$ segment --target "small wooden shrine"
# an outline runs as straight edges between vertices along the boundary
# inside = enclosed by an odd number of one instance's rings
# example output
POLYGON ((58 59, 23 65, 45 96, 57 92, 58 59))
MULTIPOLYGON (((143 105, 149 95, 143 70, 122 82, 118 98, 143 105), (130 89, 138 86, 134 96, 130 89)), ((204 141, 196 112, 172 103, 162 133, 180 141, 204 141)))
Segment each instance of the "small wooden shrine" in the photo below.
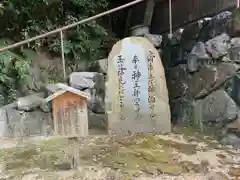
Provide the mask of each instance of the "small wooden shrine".
POLYGON ((54 134, 57 135, 69 137, 83 137, 88 136, 88 119, 87 104, 87 100, 90 96, 88 94, 84 92, 71 87, 64 84, 58 83, 59 90, 50 96, 45 99, 48 102, 52 101, 53 125, 54 123, 54 134))

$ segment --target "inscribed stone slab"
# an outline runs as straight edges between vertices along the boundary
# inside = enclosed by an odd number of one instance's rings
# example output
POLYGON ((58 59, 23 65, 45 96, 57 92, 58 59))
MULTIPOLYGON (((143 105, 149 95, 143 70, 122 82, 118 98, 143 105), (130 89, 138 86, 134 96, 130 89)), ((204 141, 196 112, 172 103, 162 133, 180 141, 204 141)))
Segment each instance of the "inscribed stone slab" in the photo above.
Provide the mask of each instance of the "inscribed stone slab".
POLYGON ((171 131, 171 122, 168 93, 163 66, 159 54, 152 44, 145 38, 141 37, 128 37, 116 43, 113 47, 108 58, 108 78, 106 84, 106 109, 108 114, 109 134, 124 135, 131 133, 150 132, 155 132, 166 133, 171 131))

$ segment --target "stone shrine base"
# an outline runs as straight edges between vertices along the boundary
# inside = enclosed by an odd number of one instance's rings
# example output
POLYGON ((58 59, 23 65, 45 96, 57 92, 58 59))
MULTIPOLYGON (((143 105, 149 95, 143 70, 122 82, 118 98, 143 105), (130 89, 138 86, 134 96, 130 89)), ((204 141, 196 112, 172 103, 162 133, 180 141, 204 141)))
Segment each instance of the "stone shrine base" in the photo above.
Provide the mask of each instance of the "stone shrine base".
POLYGON ((150 119, 149 114, 141 114, 141 118, 137 119, 135 119, 135 117, 136 113, 132 113, 128 112, 129 113, 125 113, 125 120, 120 120, 120 113, 108 113, 109 133, 110 136, 114 134, 115 135, 120 136, 138 133, 150 133, 154 132, 163 134, 170 133, 171 131, 171 123, 167 121, 163 120, 160 120, 163 118, 159 115, 156 115, 156 118, 152 120, 150 119))

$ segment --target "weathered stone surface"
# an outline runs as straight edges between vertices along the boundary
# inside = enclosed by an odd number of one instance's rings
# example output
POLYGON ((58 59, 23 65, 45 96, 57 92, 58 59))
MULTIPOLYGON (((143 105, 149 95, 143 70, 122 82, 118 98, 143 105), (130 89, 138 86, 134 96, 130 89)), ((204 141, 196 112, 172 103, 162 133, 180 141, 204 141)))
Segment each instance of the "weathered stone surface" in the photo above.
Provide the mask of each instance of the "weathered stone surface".
POLYGON ((240 46, 238 47, 231 47, 229 50, 229 60, 237 62, 240 62, 240 46))
POLYGON ((7 114, 5 108, 0 108, 0 137, 8 137, 9 135, 8 120, 7 114))
POLYGON ((190 54, 189 55, 187 62, 188 71, 191 72, 195 72, 199 70, 201 66, 205 64, 205 63, 209 61, 210 58, 206 52, 205 45, 203 42, 198 42, 193 48, 190 54))
POLYGON ((212 58, 217 59, 225 55, 227 55, 228 51, 230 47, 230 37, 225 33, 224 33, 220 35, 215 37, 214 38, 207 41, 206 43, 206 47, 207 51, 211 56, 212 58))
POLYGON ((91 128, 100 128, 107 129, 108 127, 108 123, 107 118, 108 120, 107 114, 97 114, 93 112, 89 111, 88 110, 88 114, 89 126, 91 128))
POLYGON ((229 52, 228 54, 229 60, 233 61, 240 62, 240 38, 236 37, 237 38, 232 38, 231 41, 231 49, 230 47, 229 52))
POLYGON ((238 118, 232 122, 228 124, 227 124, 226 128, 228 129, 226 129, 228 133, 234 133, 240 137, 240 115, 238 112, 238 118))
POLYGON ((70 76, 70 85, 75 88, 80 90, 84 90, 91 94, 91 98, 88 102, 88 108, 92 111, 96 113, 105 113, 104 105, 105 91, 105 84, 104 77, 102 74, 94 72, 73 72, 70 76))
POLYGON ((105 107, 104 101, 104 97, 99 95, 99 93, 98 95, 96 89, 87 89, 84 91, 91 95, 91 99, 88 102, 88 110, 89 108, 92 112, 96 113, 100 113, 101 114, 105 113, 105 109, 104 105, 105 107))
POLYGON ((52 121, 51 114, 49 113, 45 113, 39 110, 37 110, 30 112, 18 111, 15 104, 10 104, 1 108, 0 109, 0 113, 4 116, 1 116, 0 122, 3 126, 1 128, 1 133, 2 137, 16 137, 34 135, 43 135, 43 134, 51 132, 53 127, 51 123, 52 121))
POLYGON ((183 55, 182 56, 184 57, 189 54, 194 46, 196 45, 197 41, 198 40, 190 40, 186 42, 182 42, 181 46, 182 48, 183 55))
POLYGON ((199 101, 198 105, 196 106, 196 110, 202 110, 201 113, 201 118, 203 123, 206 124, 212 123, 214 124, 216 123, 221 125, 225 125, 236 119, 238 115, 238 108, 236 104, 224 90, 217 90, 205 98, 199 101))
POLYGON ((240 75, 238 74, 236 74, 233 78, 233 80, 231 95, 233 99, 236 103, 240 104, 240 75))
POLYGON ((164 71, 161 60, 157 51, 154 47, 152 43, 145 38, 141 37, 129 37, 117 42, 113 47, 108 58, 108 77, 106 87, 107 100, 106 105, 108 114, 109 126, 109 134, 113 134, 122 135, 131 133, 148 132, 155 132, 166 133, 171 131, 171 121, 169 103, 164 71))
POLYGON ((240 138, 234 134, 229 134, 222 138, 220 142, 225 145, 232 145, 234 148, 239 149, 240 147, 240 138))
POLYGON ((43 101, 40 105, 40 109, 44 112, 46 113, 51 112, 52 108, 52 103, 50 102, 45 102, 43 101))
POLYGON ((232 48, 233 47, 240 47, 240 38, 239 37, 236 37, 232 38, 230 42, 232 48))
POLYGON ((175 99, 171 101, 170 102, 171 111, 172 117, 172 122, 177 124, 182 125, 188 126, 193 125, 193 119, 194 121, 193 112, 194 102, 190 101, 184 97, 182 98, 175 99))
POLYGON ((161 35, 151 34, 144 34, 144 37, 148 39, 152 44, 153 42, 154 47, 159 48, 161 46, 162 40, 162 36, 161 35))
POLYGON ((89 88, 95 88, 96 84, 100 83, 98 82, 100 78, 99 76, 102 76, 98 73, 94 72, 74 72, 70 74, 69 79, 70 86, 80 90, 83 90, 89 88))
POLYGON ((20 110, 25 111, 29 111, 34 109, 40 106, 44 99, 43 100, 44 96, 44 93, 37 93, 35 94, 34 94, 24 97, 19 98, 17 101, 17 109, 20 110))
POLYGON ((239 8, 235 10, 234 10, 231 16, 231 35, 234 36, 239 36, 240 34, 240 12, 239 8))
POLYGON ((230 28, 231 15, 232 13, 228 11, 226 11, 218 14, 210 20, 207 23, 202 29, 200 39, 204 41, 205 41, 209 39, 213 38, 223 33, 228 33, 230 28))
POLYGON ((188 83, 190 80, 190 78, 186 70, 186 67, 182 65, 180 65, 178 66, 173 68, 168 72, 167 79, 168 88, 169 94, 169 98, 172 99, 184 96, 187 93, 188 89, 188 83))
MULTIPOLYGON (((42 111, 22 112, 14 112, 14 110, 11 111, 12 115, 15 115, 15 119, 18 115, 21 118, 17 121, 13 119, 9 119, 10 125, 9 123, 10 133, 13 134, 13 137, 25 136, 36 135, 44 135, 45 133, 49 133, 49 129, 50 128, 45 126, 52 126, 49 124, 51 121, 51 115, 47 113, 42 112, 42 111), (47 130, 47 132, 43 132, 46 130, 47 130)), ((50 127, 51 131, 52 129, 52 127, 50 127)))
POLYGON ((181 36, 182 37, 182 41, 185 42, 187 42, 191 40, 197 40, 197 38, 198 38, 200 34, 201 28, 200 24, 197 22, 193 22, 195 23, 192 23, 188 25, 185 27, 184 28, 184 29, 181 36))
POLYGON ((212 91, 218 87, 222 84, 233 75, 237 72, 235 71, 238 70, 238 67, 233 64, 229 63, 221 63, 221 64, 209 66, 204 68, 200 69, 200 71, 195 73, 192 78, 189 84, 189 89, 191 93, 195 98, 199 98, 204 96, 208 94, 212 91))
POLYGON ((106 65, 107 59, 102 59, 97 61, 99 67, 99 71, 102 73, 107 73, 107 63, 106 65))
POLYGON ((50 94, 57 92, 60 88, 56 85, 58 84, 46 84, 45 87, 46 91, 50 94))

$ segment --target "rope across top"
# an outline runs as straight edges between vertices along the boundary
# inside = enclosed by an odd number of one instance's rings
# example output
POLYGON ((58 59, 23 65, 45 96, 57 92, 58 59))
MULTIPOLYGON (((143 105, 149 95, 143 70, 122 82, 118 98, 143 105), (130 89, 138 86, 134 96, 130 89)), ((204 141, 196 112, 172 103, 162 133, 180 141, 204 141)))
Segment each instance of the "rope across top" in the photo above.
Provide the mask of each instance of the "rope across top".
POLYGON ((21 41, 17 43, 1 48, 0 47, 0 52, 2 52, 19 46, 30 43, 30 42, 43 38, 54 34, 59 33, 62 31, 72 28, 81 24, 83 24, 91 21, 104 16, 115 12, 121 10, 139 3, 144 1, 146 0, 135 0, 135 1, 128 3, 118 7, 112 9, 96 15, 85 19, 69 25, 62 27, 38 36, 36 36, 32 38, 26 39, 28 40, 21 41))

